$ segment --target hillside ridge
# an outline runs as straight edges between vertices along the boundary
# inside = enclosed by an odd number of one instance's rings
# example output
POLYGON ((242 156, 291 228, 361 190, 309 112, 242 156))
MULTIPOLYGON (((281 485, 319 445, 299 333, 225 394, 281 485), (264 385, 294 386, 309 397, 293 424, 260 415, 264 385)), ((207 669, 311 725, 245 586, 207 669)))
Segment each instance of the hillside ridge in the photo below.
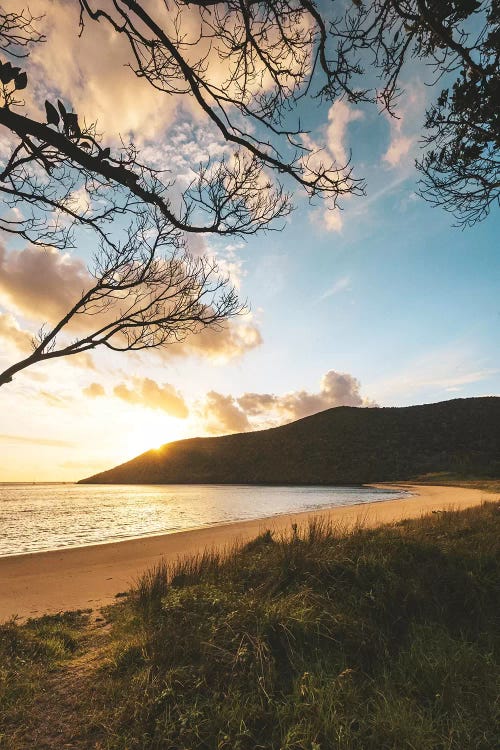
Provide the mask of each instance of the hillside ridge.
POLYGON ((459 476, 500 476, 500 397, 491 396, 452 400, 416 406, 363 408, 344 406, 335 407, 278 427, 215 437, 198 437, 172 442, 146 452, 120 465, 82 480, 81 483, 161 483, 172 484, 195 483, 234 484, 358 484, 367 482, 411 479, 427 473, 452 472, 459 476))

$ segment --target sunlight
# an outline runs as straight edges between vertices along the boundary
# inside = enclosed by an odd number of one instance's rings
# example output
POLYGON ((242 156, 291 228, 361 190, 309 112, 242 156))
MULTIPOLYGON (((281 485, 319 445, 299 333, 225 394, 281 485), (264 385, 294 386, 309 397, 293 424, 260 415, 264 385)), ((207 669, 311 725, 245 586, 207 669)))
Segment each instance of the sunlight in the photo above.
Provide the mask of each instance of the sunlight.
POLYGON ((148 411, 143 411, 143 418, 136 422, 130 429, 124 440, 127 451, 132 457, 152 449, 157 449, 166 443, 182 439, 185 435, 185 426, 176 419, 171 417, 158 415, 153 415, 148 411))

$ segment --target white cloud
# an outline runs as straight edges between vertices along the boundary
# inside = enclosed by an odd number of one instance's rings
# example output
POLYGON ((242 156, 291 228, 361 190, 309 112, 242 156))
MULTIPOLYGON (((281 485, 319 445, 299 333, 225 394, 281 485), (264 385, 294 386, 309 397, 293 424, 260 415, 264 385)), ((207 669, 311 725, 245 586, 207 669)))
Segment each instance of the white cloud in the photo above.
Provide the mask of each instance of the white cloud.
POLYGON ((305 390, 294 391, 281 395, 270 393, 246 393, 238 397, 211 392, 207 396, 199 412, 206 423, 206 429, 212 433, 239 432, 271 426, 302 418, 329 408, 340 406, 368 407, 376 404, 372 401, 361 397, 359 381, 351 375, 330 370, 322 377, 319 392, 309 392, 305 390))
MULTIPOLYGON (((331 170, 337 169, 339 180, 345 179, 346 175, 343 171, 350 160, 348 145, 349 141, 348 130, 350 123, 364 119, 364 113, 341 100, 336 100, 331 106, 328 112, 328 124, 323 132, 325 147, 321 148, 318 143, 307 134, 302 135, 303 144, 309 153, 304 156, 304 166, 313 170, 320 170, 326 166, 331 170)), ((309 218, 313 224, 319 223, 324 230, 331 232, 341 233, 344 223, 341 208, 337 205, 335 199, 323 198, 323 207, 310 211, 309 218)), ((349 192, 342 196, 342 201, 347 201, 352 197, 349 192)))
POLYGON ((130 387, 123 383, 114 387, 113 392, 115 396, 131 404, 156 410, 160 410, 165 412, 171 416, 181 419, 185 419, 189 416, 189 411, 184 399, 180 392, 172 385, 168 383, 160 384, 150 378, 134 378, 130 387))
MULTIPOLYGON (((25 94, 32 99, 32 106, 42 111, 44 98, 60 97, 78 113, 81 119, 91 123, 97 120, 99 132, 103 132, 107 142, 117 141, 119 134, 134 133, 138 140, 154 136, 171 121, 176 111, 178 98, 161 94, 143 80, 138 78, 127 64, 132 61, 125 35, 117 35, 108 23, 88 22, 83 34, 79 35, 79 4, 62 0, 30 0, 30 11, 41 19, 37 22, 38 29, 46 35, 46 43, 34 45, 30 57, 26 62, 29 84, 25 94)), ((27 7, 23 0, 12 0, 13 10, 27 7)))
POLYGON ((387 162, 391 167, 395 167, 399 165, 403 159, 403 157, 407 156, 416 141, 416 138, 402 135, 395 135, 392 139, 386 152, 383 157, 383 160, 387 162))
MULTIPOLYGON (((56 323, 66 314, 91 285, 93 280, 82 261, 78 258, 51 248, 44 249, 36 246, 29 246, 23 249, 7 251, 0 243, 0 298, 4 304, 23 316, 36 322, 38 328, 41 322, 56 323)), ((248 315, 222 324, 219 329, 205 328, 181 342, 169 345, 161 350, 155 350, 165 357, 199 356, 222 362, 238 357, 263 343, 259 329, 248 315)), ((95 326, 95 318, 83 314, 72 320, 71 331, 87 332, 91 326, 95 326)), ((93 369, 93 363, 88 354, 83 354, 73 363, 93 369)), ((10 338, 16 337, 23 342, 26 338, 12 328, 12 321, 9 317, 10 338)), ((108 320, 120 311, 113 305, 105 311, 108 320)), ((6 327, 3 335, 8 335, 6 327)))
POLYGON ((101 397, 105 395, 105 390, 103 386, 99 383, 93 382, 83 389, 83 394, 88 397, 93 398, 101 397))
POLYGON ((0 339, 9 342, 18 350, 23 353, 29 353, 32 349, 32 335, 27 331, 22 329, 11 314, 0 312, 0 339))
POLYGON ((343 276, 336 280, 331 287, 330 287, 320 296, 319 301, 322 301, 330 297, 351 289, 351 280, 349 276, 343 276))
POLYGON ((431 350, 425 354, 416 358, 384 381, 377 383, 372 383, 370 387, 384 401, 395 402, 399 403, 400 396, 405 404, 411 397, 427 398, 427 393, 441 390, 445 393, 458 393, 466 386, 482 382, 499 374, 498 368, 490 367, 486 362, 478 360, 473 351, 465 345, 458 344, 431 350))
POLYGON ((364 116, 362 111, 353 107, 344 101, 336 100, 329 109, 328 116, 328 124, 326 132, 327 138, 327 147, 332 156, 341 168, 346 165, 349 159, 347 147, 347 133, 349 124, 356 121, 363 119, 364 116))
POLYGON ((55 447, 70 447, 74 446, 74 443, 69 441, 37 437, 31 435, 27 436, 10 434, 0 434, 0 442, 8 444, 33 445, 55 447))
POLYGON ((416 79, 404 86, 405 92, 401 99, 396 118, 387 114, 390 130, 390 140, 389 145, 382 157, 383 162, 391 168, 409 171, 413 169, 413 163, 425 113, 426 101, 426 92, 425 87, 420 80, 416 79))
POLYGON ((326 209, 321 212, 322 219, 324 228, 329 231, 340 233, 342 230, 344 224, 342 214, 340 208, 333 208, 331 209, 326 209))
POLYGON ((245 413, 237 404, 235 398, 230 395, 224 395, 211 390, 206 396, 205 401, 201 407, 200 414, 205 423, 205 428, 209 433, 216 434, 221 434, 239 432, 244 432, 252 428, 245 413))

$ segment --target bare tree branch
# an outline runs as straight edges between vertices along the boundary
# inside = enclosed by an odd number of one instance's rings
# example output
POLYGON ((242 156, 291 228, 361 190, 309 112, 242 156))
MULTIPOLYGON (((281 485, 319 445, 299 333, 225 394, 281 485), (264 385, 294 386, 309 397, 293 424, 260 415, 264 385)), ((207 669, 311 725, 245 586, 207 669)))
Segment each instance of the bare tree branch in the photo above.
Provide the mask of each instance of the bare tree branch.
POLYGON ((354 175, 352 163, 340 164, 305 146, 312 142, 300 122, 301 107, 315 99, 376 105, 397 117, 402 77, 413 58, 426 63, 433 85, 442 89, 423 122, 423 156, 416 164, 422 175, 421 196, 453 213, 459 225, 468 226, 486 217, 500 201, 500 112, 500 13, 498 0, 380 0, 325 4, 315 0, 176 0, 152 4, 129 0, 72 0, 80 11, 80 34, 90 22, 107 24, 126 43, 135 75, 166 96, 188 97, 227 144, 224 157, 199 165, 190 185, 181 189, 172 170, 159 170, 144 162, 133 143, 107 146, 93 126, 62 102, 45 101, 46 122, 30 116, 21 97, 31 82, 22 65, 32 46, 46 41, 30 11, 15 13, 0 8, 0 50, 7 59, 0 61, 0 129, 8 144, 8 153, 0 169, 0 192, 8 210, 0 215, 0 230, 38 245, 66 250, 78 246, 83 232, 93 231, 97 248, 90 286, 53 328, 41 327, 32 355, 0 375, 0 385, 30 364, 103 346, 115 350, 147 349, 168 344, 206 326, 217 326, 240 310, 235 293, 211 261, 190 259, 183 249, 186 234, 247 235, 281 226, 292 207, 291 188, 299 188, 308 198, 325 197, 334 208, 345 195, 363 195, 365 182, 354 175), (82 319, 90 325, 82 335, 82 319))
POLYGON ((129 230, 127 239, 120 248, 111 248, 103 242, 95 256, 93 272, 89 276, 88 286, 67 312, 53 327, 43 326, 34 342, 33 352, 23 360, 7 368, 0 376, 0 386, 11 381, 15 374, 37 363, 89 351, 101 346, 116 351, 134 351, 162 347, 180 341, 206 327, 219 328, 230 318, 241 313, 244 308, 227 278, 221 276, 215 262, 204 257, 196 258, 174 249, 165 256, 164 250, 172 246, 171 230, 162 217, 154 217, 146 211, 129 230))

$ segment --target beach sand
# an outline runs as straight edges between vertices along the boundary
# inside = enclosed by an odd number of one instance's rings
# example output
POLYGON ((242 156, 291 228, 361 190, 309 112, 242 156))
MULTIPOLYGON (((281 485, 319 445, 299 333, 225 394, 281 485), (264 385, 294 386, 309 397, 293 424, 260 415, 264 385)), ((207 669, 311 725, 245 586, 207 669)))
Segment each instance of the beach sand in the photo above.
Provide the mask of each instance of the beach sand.
POLYGON ((114 602, 117 594, 128 590, 140 574, 163 559, 173 561, 179 557, 201 551, 208 546, 222 548, 251 539, 265 529, 290 532, 292 523, 306 524, 311 517, 326 519, 349 527, 360 521, 371 526, 420 516, 435 510, 457 509, 480 504, 483 500, 494 499, 498 496, 481 490, 436 486, 423 486, 403 484, 374 485, 412 491, 413 496, 374 503, 276 516, 271 518, 232 523, 194 530, 91 546, 0 558, 0 622, 15 615, 23 619, 61 611, 90 608, 97 612, 101 606, 114 602))

